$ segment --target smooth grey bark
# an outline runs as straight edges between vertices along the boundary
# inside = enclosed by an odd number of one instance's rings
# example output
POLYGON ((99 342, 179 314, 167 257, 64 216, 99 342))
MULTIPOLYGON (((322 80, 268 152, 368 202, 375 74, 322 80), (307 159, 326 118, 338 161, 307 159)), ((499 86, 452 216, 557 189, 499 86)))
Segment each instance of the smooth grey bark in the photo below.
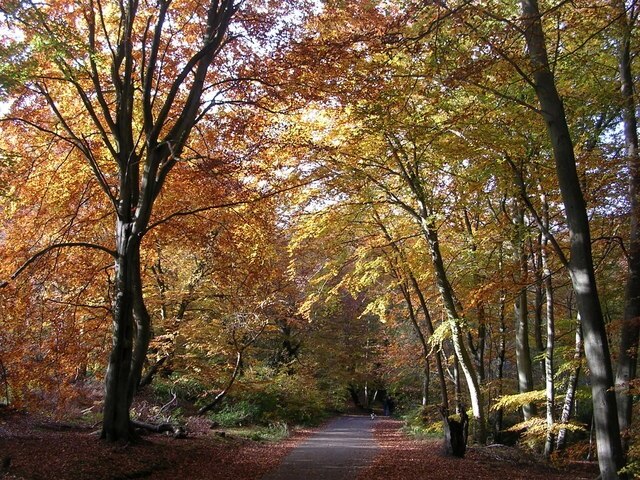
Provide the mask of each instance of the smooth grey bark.
MULTIPOLYGON (((534 310, 534 319, 533 323, 535 344, 536 351, 542 353, 545 349, 542 332, 543 328, 544 287, 544 282, 542 270, 542 256, 540 252, 536 252, 532 245, 532 270, 535 277, 534 310)), ((538 236, 536 245, 542 248, 542 243, 547 240, 540 234, 538 236)), ((542 362, 542 367, 544 370, 544 362, 542 362)))
MULTIPOLYGON (((549 457, 553 451, 554 447, 554 436, 553 432, 554 422, 555 393, 554 392, 554 368, 553 364, 555 341, 555 328, 554 295, 552 277, 547 250, 547 239, 543 237, 541 243, 540 256, 541 256, 543 279, 546 302, 546 345, 544 359, 544 364, 546 399, 546 413, 547 433, 544 452, 545 457, 549 457)), ((549 210, 546 196, 542 193, 541 200, 543 207, 543 217, 545 224, 545 228, 549 231, 549 210)))
MULTIPOLYGON (((499 300, 499 335, 497 357, 498 361, 497 370, 498 388, 497 397, 503 396, 503 387, 502 382, 504 375, 504 368, 506 357, 506 323, 505 319, 506 301, 506 295, 503 288, 501 290, 499 300)), ((501 435, 504 413, 503 409, 499 408, 496 412, 494 424, 494 438, 498 443, 501 435)), ((500 269, 502 272, 502 249, 500 249, 500 269)))
POLYGON ((530 240, 531 259, 532 269, 535 279, 535 289, 533 302, 534 306, 533 311, 534 312, 533 325, 535 344, 535 353, 541 357, 540 366, 543 378, 546 375, 545 368, 544 354, 546 349, 543 336, 543 309, 545 305, 544 288, 543 262, 541 250, 544 244, 548 243, 547 238, 539 232, 534 246, 532 240, 530 240))
MULTIPOLYGON (((570 373, 567 383, 567 387, 561 415, 559 421, 562 424, 566 424, 570 419, 574 409, 576 392, 580 373, 583 350, 583 345, 582 328, 579 313, 576 324, 575 343, 574 354, 573 358, 574 366, 570 373)), ((558 432, 556 447, 557 450, 562 450, 566 447, 567 435, 567 429, 561 428, 558 432)))
POLYGON ((600 472, 603 480, 617 479, 619 470, 625 465, 619 427, 612 366, 605 326, 596 284, 591 247, 591 237, 585 202, 578 177, 573 143, 568 127, 563 103, 557 91, 554 77, 549 65, 541 17, 537 0, 521 0, 522 15, 525 37, 532 69, 533 84, 547 129, 552 148, 570 235, 570 250, 569 271, 583 325, 585 352, 591 374, 592 396, 600 472))
POLYGON ((422 407, 427 406, 429 402, 429 397, 430 375, 430 366, 427 358, 425 361, 425 366, 423 371, 422 394, 422 407))
MULTIPOLYGON (((515 343, 519 393, 525 393, 533 390, 533 381, 532 366, 529 339, 529 325, 527 292, 528 274, 528 264, 525 246, 525 235, 524 212, 519 204, 514 219, 514 224, 516 231, 516 246, 517 258, 520 270, 519 282, 522 286, 515 300, 514 306, 515 328, 515 343)), ((536 412, 533 404, 529 403, 522 406, 522 411, 525 422, 529 420, 536 412)))
POLYGON ((131 382, 134 332, 133 306, 134 298, 133 285, 136 281, 135 274, 137 270, 135 265, 136 257, 126 249, 128 236, 126 232, 127 228, 125 222, 117 222, 117 241, 116 250, 118 254, 116 262, 113 308, 113 319, 112 350, 110 354, 105 381, 105 402, 103 412, 103 422, 102 437, 109 441, 113 441, 129 438, 131 432, 130 427, 129 411, 132 395, 129 390, 131 382))
POLYGON ((634 5, 628 13, 624 1, 614 0, 614 6, 619 18, 618 23, 619 29, 618 66, 622 104, 623 127, 628 168, 629 172, 628 187, 630 231, 628 245, 628 271, 625 290, 625 305, 623 321, 621 326, 617 368, 615 381, 618 406, 618 419, 623 437, 623 449, 628 449, 628 430, 631 424, 633 398, 629 391, 629 383, 636 378, 638 346, 640 331, 640 159, 636 112, 636 104, 634 94, 634 79, 632 70, 631 37, 637 14, 634 5))

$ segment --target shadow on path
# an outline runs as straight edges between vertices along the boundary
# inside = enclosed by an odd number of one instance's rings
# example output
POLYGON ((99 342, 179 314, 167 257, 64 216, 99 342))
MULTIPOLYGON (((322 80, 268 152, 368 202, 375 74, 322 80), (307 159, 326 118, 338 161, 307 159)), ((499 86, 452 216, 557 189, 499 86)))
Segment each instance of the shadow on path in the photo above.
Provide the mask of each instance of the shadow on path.
POLYGON ((378 447, 373 435, 373 427, 375 422, 369 416, 344 416, 335 419, 330 422, 322 429, 301 444, 288 454, 277 468, 262 478, 262 480, 340 480, 353 479, 358 469, 369 464, 373 459, 378 451, 378 447))

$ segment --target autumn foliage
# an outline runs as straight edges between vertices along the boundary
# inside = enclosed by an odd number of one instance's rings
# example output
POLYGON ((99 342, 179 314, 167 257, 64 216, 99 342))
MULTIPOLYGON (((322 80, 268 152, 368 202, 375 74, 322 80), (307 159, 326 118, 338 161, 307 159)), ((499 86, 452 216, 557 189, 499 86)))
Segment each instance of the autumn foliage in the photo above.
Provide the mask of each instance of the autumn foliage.
POLYGON ((130 412, 137 393, 151 391, 161 399, 179 398, 202 412, 247 412, 255 421, 308 420, 352 402, 364 410, 379 409, 390 396, 427 430, 453 419, 436 411, 469 410, 473 442, 522 442, 551 459, 586 443, 589 428, 595 428, 602 478, 618 478, 620 468, 637 469, 637 348, 640 308, 637 108, 635 102, 636 2, 501 3, 344 1, 80 2, 4 2, 0 7, 2 117, 0 151, 0 401, 18 407, 62 411, 91 407, 105 412, 103 436, 111 440, 128 437, 130 412))

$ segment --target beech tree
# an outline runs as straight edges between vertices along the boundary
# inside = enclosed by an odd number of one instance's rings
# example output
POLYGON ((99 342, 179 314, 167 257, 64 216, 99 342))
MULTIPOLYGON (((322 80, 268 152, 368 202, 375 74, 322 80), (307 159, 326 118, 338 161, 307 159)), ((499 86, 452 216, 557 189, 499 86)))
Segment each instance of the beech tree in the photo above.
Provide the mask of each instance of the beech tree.
POLYGON ((28 126, 85 159, 109 203, 115 224, 113 247, 95 246, 115 257, 115 271, 113 301, 113 344, 106 375, 104 416, 102 436, 110 441, 126 439, 130 436, 129 409, 140 379, 151 335, 149 314, 145 305, 141 276, 141 243, 150 225, 153 209, 170 172, 189 150, 189 142, 194 126, 221 103, 211 88, 211 81, 228 82, 228 72, 223 71, 222 54, 238 35, 228 31, 240 5, 232 0, 214 1, 207 4, 164 2, 149 4, 133 0, 125 2, 97 3, 90 1, 79 4, 73 9, 62 8, 56 4, 17 4, 4 12, 22 33, 30 61, 37 65, 37 69, 24 85, 22 98, 16 102, 8 121, 28 126), (20 107, 28 104, 48 109, 49 115, 29 116, 29 110, 20 107))
POLYGON ((618 472, 624 465, 614 388, 614 380, 604 320, 597 290, 592 255, 590 230, 586 207, 577 172, 572 139, 568 126, 562 101, 557 91, 553 74, 548 60, 541 16, 536 0, 523 0, 521 4, 527 45, 531 61, 533 83, 547 128, 554 155, 559 183, 570 233, 571 255, 568 267, 576 296, 584 334, 584 348, 591 373, 594 416, 598 440, 598 458, 602 479, 618 479, 618 472))
POLYGON ((621 333, 615 383, 618 407, 618 418, 623 438, 623 445, 628 448, 628 433, 632 419, 632 406, 631 383, 636 377, 638 350, 638 342, 640 331, 640 158, 636 112, 635 88, 632 67, 631 39, 638 15, 638 5, 632 1, 628 7, 623 1, 614 1, 614 14, 617 14, 618 70, 619 74, 625 148, 629 175, 628 186, 629 210, 628 272, 625 291, 625 308, 621 333))

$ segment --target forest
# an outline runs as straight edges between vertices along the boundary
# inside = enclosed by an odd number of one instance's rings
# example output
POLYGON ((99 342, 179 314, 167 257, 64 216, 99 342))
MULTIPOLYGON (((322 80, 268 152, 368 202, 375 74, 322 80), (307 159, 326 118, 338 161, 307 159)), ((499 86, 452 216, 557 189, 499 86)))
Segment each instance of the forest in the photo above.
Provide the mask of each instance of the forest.
POLYGON ((20 410, 96 424, 104 444, 134 440, 139 429, 167 429, 178 435, 187 417, 207 418, 219 425, 258 424, 269 430, 310 423, 350 409, 379 412, 392 406, 413 434, 446 434, 456 455, 457 424, 468 428, 468 444, 515 443, 550 461, 590 457, 605 480, 640 476, 640 384, 636 371, 640 318, 640 154, 638 150, 638 3, 634 0, 205 0, 0 0, 0 411, 20 410))

